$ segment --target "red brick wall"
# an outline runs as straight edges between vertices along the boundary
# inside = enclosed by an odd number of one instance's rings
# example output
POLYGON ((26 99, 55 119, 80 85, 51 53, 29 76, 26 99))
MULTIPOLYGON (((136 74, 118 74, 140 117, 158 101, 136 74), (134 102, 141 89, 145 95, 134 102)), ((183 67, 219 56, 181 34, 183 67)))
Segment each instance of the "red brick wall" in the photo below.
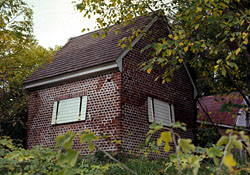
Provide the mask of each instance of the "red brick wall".
POLYGON ((150 75, 138 69, 138 66, 140 62, 150 59, 149 52, 150 51, 140 52, 149 42, 152 36, 155 40, 162 36, 167 36, 166 30, 161 22, 158 22, 149 29, 153 32, 144 39, 139 41, 135 46, 131 52, 129 52, 123 60, 122 85, 122 133, 122 148, 124 152, 132 151, 133 152, 138 152, 138 145, 145 140, 150 124, 148 120, 148 109, 147 98, 148 96, 152 97, 153 96, 158 99, 174 105, 175 111, 175 120, 177 121, 186 122, 189 131, 181 133, 182 137, 194 138, 195 120, 193 93, 193 87, 185 70, 184 67, 174 72, 174 77, 170 83, 163 84, 159 81, 155 82, 154 80, 159 73, 157 70, 152 71, 150 75))
MULTIPOLYGON (((60 133, 64 133, 68 130, 75 131, 82 131, 87 128, 98 134, 103 133, 112 135, 112 139, 120 139, 120 132, 121 126, 119 117, 121 114, 121 98, 120 94, 121 90, 121 73, 117 72, 113 73, 110 73, 86 79, 63 84, 34 91, 29 93, 29 102, 28 133, 28 149, 35 145, 43 144, 45 146, 54 147, 55 139, 60 133), (76 97, 82 94, 87 94, 88 96, 86 121, 84 121, 57 125, 51 125, 53 105, 54 100, 76 97)), ((117 144, 111 144, 110 141, 102 141, 98 143, 100 147, 108 151, 117 151, 117 144)), ((85 146, 79 143, 78 139, 75 140, 74 147, 84 153, 89 153, 85 146)))
MULTIPOLYGON (((176 121, 181 121, 188 124, 188 132, 181 134, 185 137, 193 138, 193 131, 195 127, 193 91, 193 88, 187 74, 183 68, 176 71, 172 82, 164 85, 159 82, 154 82, 155 77, 160 73, 158 71, 154 71, 149 75, 139 70, 137 65, 144 60, 149 59, 149 52, 140 53, 141 49, 150 41, 150 37, 158 38, 159 36, 166 35, 165 30, 159 22, 151 28, 153 33, 146 38, 139 41, 133 49, 126 56, 123 61, 123 72, 109 73, 86 79, 49 87, 34 91, 29 93, 29 106, 28 129, 28 148, 34 145, 43 144, 43 145, 53 147, 55 142, 55 138, 61 133, 65 133, 67 130, 78 131, 83 131, 86 127, 97 134, 101 133, 110 134, 113 139, 122 139, 122 150, 126 152, 130 150, 138 152, 137 146, 144 140, 149 129, 147 99, 149 95, 169 103, 174 104, 176 121), (51 126, 52 113, 54 100, 68 98, 69 94, 79 95, 85 92, 88 96, 87 113, 85 121, 51 126), (164 31, 156 31, 159 29, 164 29, 164 31)), ((108 141, 100 141, 98 144, 107 151, 117 151, 119 145, 112 144, 108 141)), ((77 140, 73 146, 82 152, 80 153, 89 153, 77 140)))

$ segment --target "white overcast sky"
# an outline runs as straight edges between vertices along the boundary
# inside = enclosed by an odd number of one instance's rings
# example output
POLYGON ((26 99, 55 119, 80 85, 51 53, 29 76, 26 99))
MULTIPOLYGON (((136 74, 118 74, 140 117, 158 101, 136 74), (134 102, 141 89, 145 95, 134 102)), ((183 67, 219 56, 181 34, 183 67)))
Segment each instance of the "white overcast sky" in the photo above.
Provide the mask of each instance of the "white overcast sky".
POLYGON ((93 30, 95 25, 94 20, 90 20, 83 18, 83 14, 76 10, 75 9, 72 3, 73 0, 24 0, 30 5, 34 5, 33 9, 34 13, 33 17, 34 19, 34 34, 38 40, 39 44, 45 47, 54 47, 55 45, 59 45, 63 46, 67 42, 69 38, 77 36, 84 34, 80 31, 85 27, 86 29, 87 27, 93 30))

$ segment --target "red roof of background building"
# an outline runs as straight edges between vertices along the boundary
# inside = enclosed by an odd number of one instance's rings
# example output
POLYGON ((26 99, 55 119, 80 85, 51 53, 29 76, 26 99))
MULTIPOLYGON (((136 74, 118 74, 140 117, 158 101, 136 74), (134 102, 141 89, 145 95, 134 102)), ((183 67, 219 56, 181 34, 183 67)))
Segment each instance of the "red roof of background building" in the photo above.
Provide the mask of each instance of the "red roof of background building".
MULTIPOLYGON (((234 126, 236 123, 237 115, 239 111, 239 108, 235 107, 230 108, 230 111, 226 110, 224 112, 220 112, 221 109, 223 104, 228 104, 231 100, 233 104, 236 104, 241 105, 243 102, 243 98, 237 93, 232 93, 232 94, 225 96, 207 96, 200 99, 199 100, 206 112, 210 114, 209 115, 213 121, 214 123, 218 124, 229 125, 234 126)), ((199 113, 197 120, 202 121, 210 122, 210 121, 205 114, 202 109, 200 105, 199 104, 197 105, 198 109, 198 115, 199 113)))

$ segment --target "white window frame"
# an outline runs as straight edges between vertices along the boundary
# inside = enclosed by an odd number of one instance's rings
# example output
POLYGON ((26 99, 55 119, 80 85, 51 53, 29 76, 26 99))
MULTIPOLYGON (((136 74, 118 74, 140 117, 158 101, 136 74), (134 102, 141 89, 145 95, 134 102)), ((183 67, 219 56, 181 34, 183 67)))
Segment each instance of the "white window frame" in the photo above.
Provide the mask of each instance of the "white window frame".
POLYGON ((87 96, 79 96, 81 97, 72 98, 58 101, 54 101, 53 107, 52 118, 51 124, 54 125, 58 124, 69 123, 73 122, 82 121, 86 119, 87 105, 87 96))
POLYGON ((176 122, 175 121, 174 105, 172 104, 167 103, 163 101, 150 97, 148 97, 148 119, 151 123, 155 122, 158 124, 162 123, 165 126, 171 127, 172 123, 176 122), (165 107, 166 111, 166 113, 163 113, 163 109, 164 110, 162 107, 165 107), (160 106, 161 103, 161 107, 160 106))

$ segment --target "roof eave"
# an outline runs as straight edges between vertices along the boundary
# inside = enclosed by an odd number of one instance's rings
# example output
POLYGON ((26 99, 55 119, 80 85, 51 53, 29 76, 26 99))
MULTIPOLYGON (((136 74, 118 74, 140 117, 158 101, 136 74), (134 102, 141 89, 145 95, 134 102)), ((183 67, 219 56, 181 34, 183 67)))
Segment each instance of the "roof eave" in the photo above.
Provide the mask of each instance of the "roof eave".
POLYGON ((71 80, 76 79, 86 78, 93 75, 102 73, 117 69, 118 71, 118 66, 116 62, 114 61, 115 62, 111 62, 95 66, 68 73, 52 77, 35 81, 31 82, 24 83, 24 88, 27 89, 36 88, 42 86, 51 85, 49 84, 54 84, 71 80))
POLYGON ((210 122, 198 120, 196 122, 201 124, 210 125, 216 125, 220 127, 233 129, 237 128, 238 129, 242 128, 243 130, 250 131, 249 129, 243 126, 235 126, 224 124, 214 123, 214 124, 210 122))

